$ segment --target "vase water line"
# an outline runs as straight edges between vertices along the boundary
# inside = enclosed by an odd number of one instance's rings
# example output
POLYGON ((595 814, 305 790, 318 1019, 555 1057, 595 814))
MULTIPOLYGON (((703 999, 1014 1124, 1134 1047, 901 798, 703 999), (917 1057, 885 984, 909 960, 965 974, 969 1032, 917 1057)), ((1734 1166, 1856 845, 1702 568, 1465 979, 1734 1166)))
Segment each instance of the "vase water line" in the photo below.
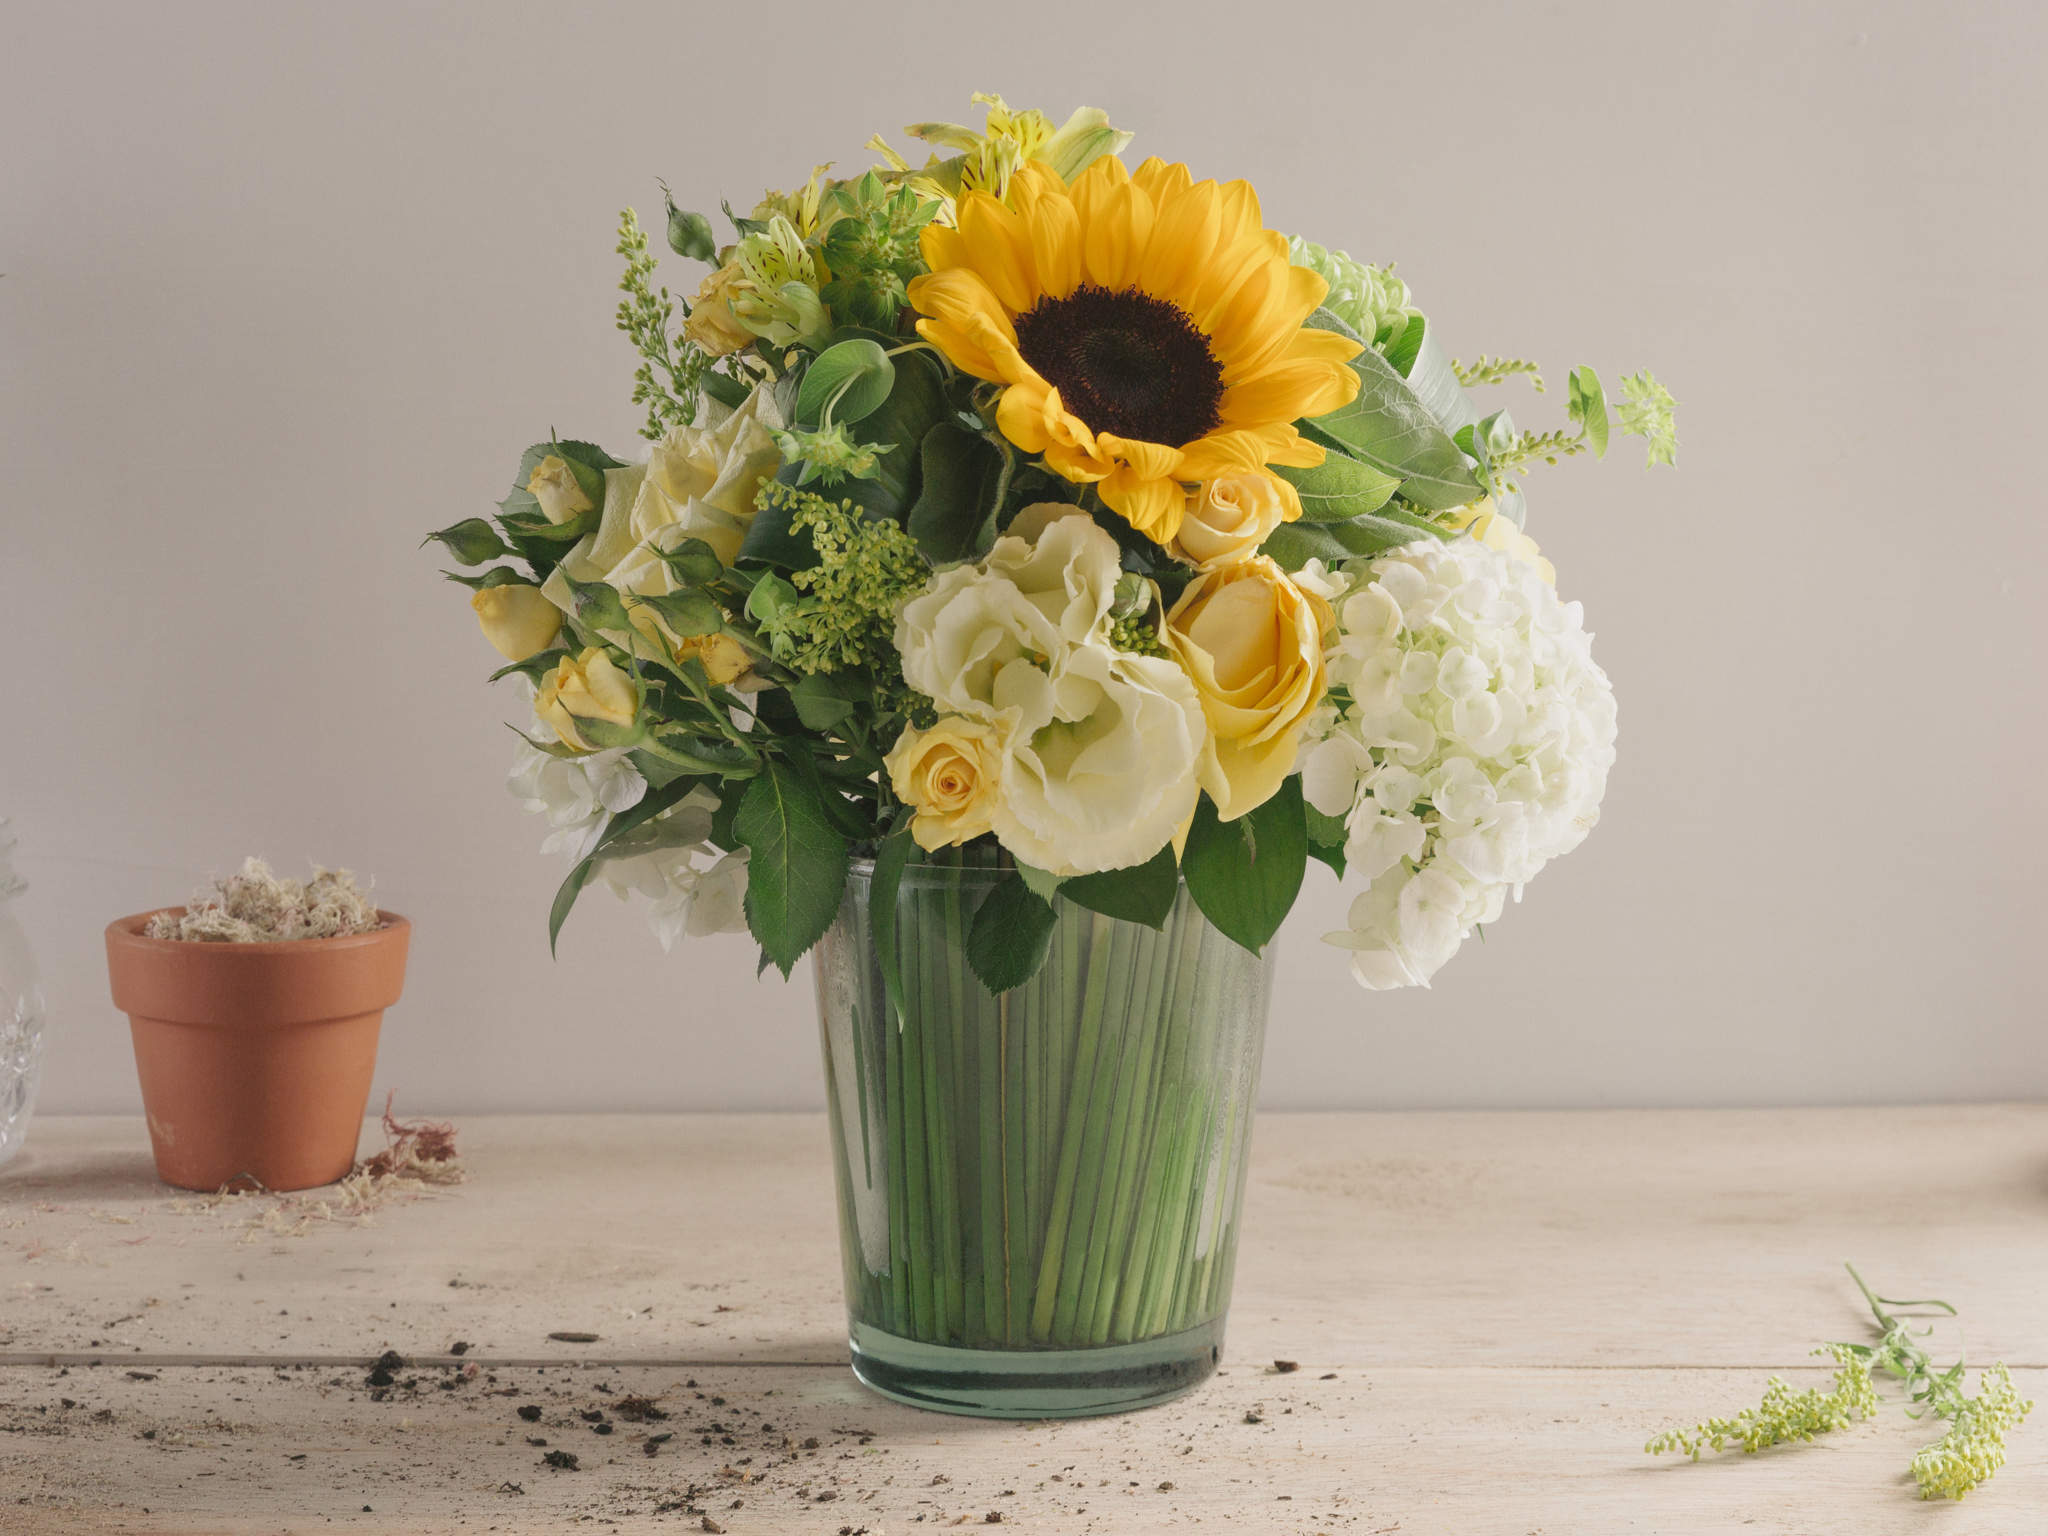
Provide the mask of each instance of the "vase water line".
POLYGON ((838 920, 815 954, 854 1369, 867 1385, 898 1399, 946 1411, 1004 1417, 1072 1416, 1146 1406, 1189 1390, 1216 1367, 1227 1311, 1271 978, 1271 950, 1254 957, 1213 928, 1183 891, 1160 930, 1102 916, 1060 899, 1046 965, 1023 987, 991 997, 967 966, 966 936, 975 908, 1004 872, 970 865, 912 865, 896 899, 900 1007, 885 994, 865 866, 855 866, 838 920))

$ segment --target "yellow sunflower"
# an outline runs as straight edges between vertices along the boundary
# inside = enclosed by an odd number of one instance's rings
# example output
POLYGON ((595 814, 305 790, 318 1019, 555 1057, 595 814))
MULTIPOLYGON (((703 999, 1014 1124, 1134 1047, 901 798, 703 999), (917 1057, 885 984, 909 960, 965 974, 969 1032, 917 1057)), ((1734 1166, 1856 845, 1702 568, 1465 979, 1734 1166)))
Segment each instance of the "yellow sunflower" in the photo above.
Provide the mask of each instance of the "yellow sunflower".
POLYGON ((1360 387, 1349 362, 1361 344, 1303 323, 1328 292, 1320 275, 1289 263, 1285 237, 1264 228, 1255 191, 1244 181, 1194 183, 1186 166, 1149 159, 1134 173, 1105 157, 1068 184, 1043 162, 1020 166, 1004 200, 973 191, 960 198, 956 227, 927 226, 921 245, 930 272, 909 284, 919 332, 964 371, 1004 386, 996 412, 1003 435, 1071 481, 1096 484, 1105 503, 1159 544, 1178 531, 1190 483, 1269 465, 1314 466, 1324 455, 1293 424, 1348 403, 1360 387))

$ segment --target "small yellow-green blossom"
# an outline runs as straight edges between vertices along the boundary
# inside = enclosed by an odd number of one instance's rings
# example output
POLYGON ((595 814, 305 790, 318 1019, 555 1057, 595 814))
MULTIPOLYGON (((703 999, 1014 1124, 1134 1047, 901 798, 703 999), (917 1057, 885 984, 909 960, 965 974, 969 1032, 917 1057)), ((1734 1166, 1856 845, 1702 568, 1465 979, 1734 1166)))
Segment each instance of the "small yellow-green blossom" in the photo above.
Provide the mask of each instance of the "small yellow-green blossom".
POLYGON ((893 646, 895 615, 900 603, 926 586, 931 570, 910 536, 894 523, 866 518, 851 501, 832 502, 817 494, 772 481, 762 487, 760 507, 788 509, 791 531, 809 533, 820 563, 791 577, 791 584, 805 595, 762 620, 762 630, 777 657, 799 672, 831 672, 866 664, 882 675, 899 665, 893 646))
POLYGON ((1117 650, 1149 656, 1164 656, 1168 653, 1149 615, 1140 614, 1113 618, 1110 633, 1110 644, 1117 650))
POLYGON ((1676 401, 1670 393, 1647 369, 1621 379, 1623 400, 1615 409, 1615 422, 1622 432, 1646 439, 1648 465, 1675 463, 1677 440, 1675 420, 1676 401))
POLYGON ((1492 356, 1483 353, 1470 364, 1452 358, 1450 366, 1462 385, 1472 387, 1497 384, 1517 375, 1527 376, 1536 393, 1545 393, 1545 386, 1538 364, 1531 360, 1492 356))
POLYGON ((877 471, 879 456, 894 446, 854 442, 844 424, 833 423, 814 429, 792 428, 771 433, 787 462, 804 466, 797 484, 804 485, 816 479, 831 487, 847 478, 871 479, 877 471))
POLYGON ((648 415, 640 435, 658 441, 669 427, 693 423, 701 380, 713 359, 689 341, 669 336, 674 304, 666 288, 653 285, 656 264, 635 211, 631 207, 621 212, 617 253, 627 260, 619 288, 626 296, 617 307, 614 325, 630 339, 643 359, 634 374, 633 403, 647 405, 648 415))
POLYGON ((1867 1361, 1844 1345, 1830 1345, 1823 1349, 1841 1365, 1828 1389, 1795 1390, 1780 1377, 1770 1377, 1760 1404, 1728 1417, 1709 1418, 1690 1429, 1669 1430, 1651 1439, 1644 1448, 1652 1455, 1677 1450, 1697 1461, 1704 1450, 1718 1452, 1734 1444, 1751 1453, 1791 1440, 1811 1441, 1815 1436, 1872 1416, 1880 1406, 1867 1361))
POLYGON ((1981 1374, 1978 1397, 1959 1399, 1951 1409, 1937 1408, 1953 1417, 1951 1427, 1940 1441, 1919 1451, 1912 1461, 1912 1470, 1922 1499, 1960 1499, 1987 1480, 2006 1462, 2005 1433, 2023 1423, 2034 1403, 2021 1398, 2005 1365, 1999 1364, 1981 1374))

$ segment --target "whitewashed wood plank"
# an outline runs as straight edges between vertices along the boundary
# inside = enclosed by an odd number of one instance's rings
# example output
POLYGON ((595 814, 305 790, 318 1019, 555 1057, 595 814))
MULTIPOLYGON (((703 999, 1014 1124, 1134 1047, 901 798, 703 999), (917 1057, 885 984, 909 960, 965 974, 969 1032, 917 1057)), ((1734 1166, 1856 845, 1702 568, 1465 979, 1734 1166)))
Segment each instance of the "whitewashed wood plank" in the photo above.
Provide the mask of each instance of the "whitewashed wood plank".
MULTIPOLYGON (((1933 1434, 1896 1411, 1818 1443, 1694 1464, 1643 1456, 1642 1441, 1667 1423, 1737 1406, 1762 1390, 1756 1372, 1712 1370, 1341 1369, 1333 1380, 1311 1359, 1289 1376, 1235 1368, 1189 1400, 1118 1419, 1019 1426, 947 1419, 896 1407, 864 1393, 843 1370, 817 1367, 500 1371, 440 1391, 440 1370, 403 1371, 389 1401, 373 1402, 355 1373, 169 1367, 143 1382, 120 1371, 0 1367, 0 1530, 60 1536, 337 1531, 412 1536, 461 1531, 554 1533, 592 1522, 621 1532, 702 1530, 701 1510, 735 1536, 926 1530, 987 1522, 1061 1536, 1207 1530, 1395 1536, 1580 1536, 1796 1533, 1800 1536, 2026 1536, 2048 1508, 2048 1425, 2022 1430, 1997 1481, 1959 1506, 1923 1507, 1905 1475, 1912 1451, 1933 1434), (634 1422, 619 1416, 623 1394, 654 1396, 670 1419, 634 1422), (553 1471, 541 1462, 555 1448, 577 1455, 577 1471, 553 1471), (602 1413, 614 1432, 600 1436, 581 1414, 602 1413), (650 1433, 675 1436, 645 1455, 650 1433)), ((2048 1373, 2030 1372, 2022 1385, 2048 1397, 2048 1373)))
MULTIPOLYGON (((1970 1356, 2048 1366, 2047 1106, 1864 1110, 1265 1116, 1259 1129, 1230 1346, 1238 1358, 1313 1357, 1349 1365, 1800 1365, 1818 1339, 1859 1336, 1857 1304, 1839 1261, 1853 1257, 1880 1287, 1948 1296, 1964 1309, 1970 1356)), ((446 1196, 381 1211, 374 1226, 250 1241, 234 1215, 173 1215, 135 1121, 38 1121, 24 1157, 0 1174, 0 1360, 79 1354, 305 1358, 437 1353, 459 1338, 491 1358, 833 1363, 844 1358, 833 1208, 819 1116, 473 1118, 459 1127, 471 1182, 446 1196), (564 1329, 599 1333, 597 1345, 556 1345, 546 1335, 564 1329)))

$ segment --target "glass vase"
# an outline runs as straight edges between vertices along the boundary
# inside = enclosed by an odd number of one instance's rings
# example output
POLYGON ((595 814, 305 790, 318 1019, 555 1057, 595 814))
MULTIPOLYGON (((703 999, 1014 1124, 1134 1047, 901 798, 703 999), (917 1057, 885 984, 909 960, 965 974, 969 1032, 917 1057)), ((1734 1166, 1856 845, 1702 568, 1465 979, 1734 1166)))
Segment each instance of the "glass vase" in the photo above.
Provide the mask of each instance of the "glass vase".
POLYGON ((814 954, 835 1161, 853 1370, 866 1385, 896 1400, 947 1412, 1005 1418, 1074 1417, 1150 1406, 1186 1392, 1211 1374, 1221 1354, 1271 981, 1271 947, 1256 957, 1216 931, 1182 889, 1162 929, 1107 918, 1060 898, 1046 962, 1029 983, 992 997, 968 967, 965 942, 976 908, 1005 872, 962 864, 910 865, 896 899, 901 1006, 886 998, 870 901, 871 865, 855 864, 837 920, 814 954))
POLYGON ((7 821, 0 817, 0 1164, 4 1164, 21 1148, 40 1082, 43 1054, 45 1002, 35 959, 13 903, 26 886, 13 869, 14 841, 7 821))

